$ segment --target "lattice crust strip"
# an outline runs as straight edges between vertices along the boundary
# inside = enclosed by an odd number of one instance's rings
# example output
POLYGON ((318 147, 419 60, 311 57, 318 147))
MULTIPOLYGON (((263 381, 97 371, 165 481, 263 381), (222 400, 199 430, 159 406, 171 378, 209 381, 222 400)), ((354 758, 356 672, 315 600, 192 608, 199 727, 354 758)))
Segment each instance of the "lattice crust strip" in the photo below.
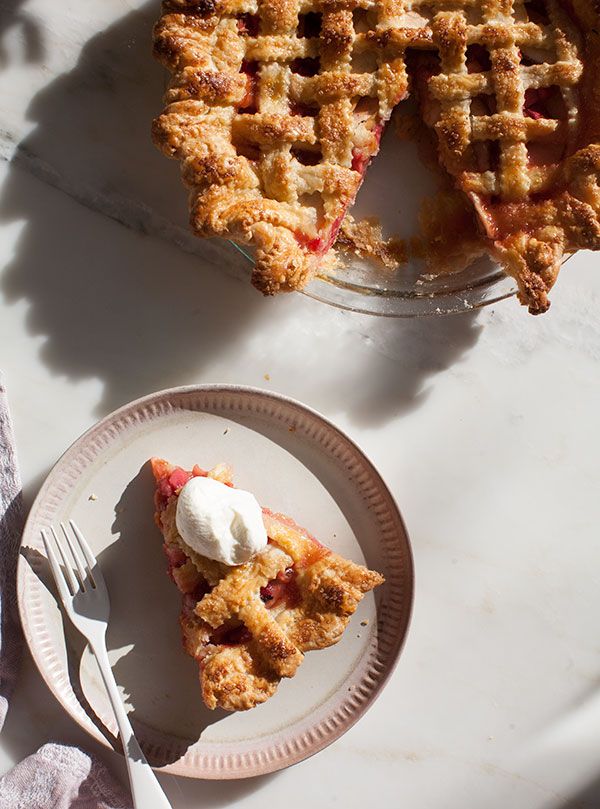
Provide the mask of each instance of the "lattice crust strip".
MULTIPOLYGON (((172 578, 185 595, 181 623, 186 651, 199 661, 203 698, 208 707, 241 710, 253 707, 273 694, 281 678, 294 675, 306 651, 324 648, 337 642, 364 594, 383 582, 383 577, 328 550, 287 517, 263 511, 269 544, 266 550, 245 564, 232 568, 207 559, 188 547, 177 531, 175 520, 177 499, 175 495, 157 502, 157 521, 163 533, 168 558, 173 558, 174 549, 183 552, 187 561, 171 569, 172 578), (285 581, 292 589, 269 609, 261 596, 271 584, 285 581), (232 631, 236 642, 226 638, 232 631), (203 581, 210 586, 199 588, 203 581)), ((160 461, 153 464, 158 483, 176 468, 160 461)), ((219 479, 220 473, 207 473, 219 479)))
POLYGON ((200 235, 225 235, 256 244, 257 265, 253 281, 265 292, 300 287, 307 279, 333 239, 345 211, 354 199, 369 159, 377 151, 381 126, 408 88, 404 62, 370 43, 368 25, 384 25, 394 9, 394 3, 367 4, 361 1, 316 6, 303 2, 173 2, 164 4, 164 14, 155 31, 155 54, 174 73, 164 114, 155 121, 154 139, 163 151, 181 161, 183 177, 192 190, 192 224, 200 235))
POLYGON ((437 131, 441 162, 471 199, 496 256, 519 284, 520 298, 535 315, 549 308, 548 293, 556 279, 564 254, 582 248, 600 249, 598 174, 600 159, 598 112, 599 60, 596 11, 591 3, 575 2, 571 16, 559 0, 488 0, 479 4, 463 3, 431 3, 431 33, 439 65, 415 74, 425 122, 437 131))
POLYGON ((598 16, 591 0, 571 0, 570 9, 558 0, 310 0, 172 0, 163 5, 163 15, 155 30, 155 54, 173 73, 165 112, 155 121, 154 139, 165 153, 180 160, 184 180, 191 190, 192 225, 200 235, 223 235, 256 245, 255 284, 267 294, 304 285, 329 247, 344 214, 354 198, 370 158, 377 152, 381 130, 396 104, 408 94, 409 71, 422 104, 424 121, 437 132, 441 163, 470 198, 496 254, 519 282, 522 300, 535 312, 547 308, 547 291, 553 283, 564 251, 600 245, 597 192, 598 152, 598 16), (580 176, 582 164, 593 173, 593 180, 580 176))

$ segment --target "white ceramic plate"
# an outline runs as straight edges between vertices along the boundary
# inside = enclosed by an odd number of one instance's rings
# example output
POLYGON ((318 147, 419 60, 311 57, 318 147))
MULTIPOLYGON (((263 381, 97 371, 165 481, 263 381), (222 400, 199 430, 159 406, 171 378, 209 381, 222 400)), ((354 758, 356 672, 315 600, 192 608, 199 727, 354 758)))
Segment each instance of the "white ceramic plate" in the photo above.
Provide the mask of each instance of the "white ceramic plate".
POLYGON ((310 756, 340 736, 364 713, 390 675, 401 649, 408 626, 412 599, 413 574, 409 542, 398 508, 381 478, 357 446, 324 418, 296 402, 261 390, 226 386, 176 388, 143 398, 109 415, 81 437, 62 457, 44 484, 34 504, 26 526, 18 572, 19 605, 25 634, 34 658, 49 687, 70 715, 97 740, 115 748, 116 725, 93 658, 58 607, 40 539, 40 529, 72 517, 78 522, 100 562, 112 598, 108 645, 116 678, 126 697, 135 731, 151 763, 175 774, 207 778, 238 778, 274 771, 310 756), (196 463, 208 468, 223 460, 234 465, 236 484, 254 492, 262 504, 291 515, 338 552, 384 573, 387 582, 363 600, 343 639, 331 649, 309 653, 293 680, 283 680, 274 698, 247 713, 208 712, 201 699, 195 662, 185 655, 180 644, 178 621, 180 598, 166 574, 159 533, 153 522, 153 482, 147 461, 154 454, 188 467, 196 463))

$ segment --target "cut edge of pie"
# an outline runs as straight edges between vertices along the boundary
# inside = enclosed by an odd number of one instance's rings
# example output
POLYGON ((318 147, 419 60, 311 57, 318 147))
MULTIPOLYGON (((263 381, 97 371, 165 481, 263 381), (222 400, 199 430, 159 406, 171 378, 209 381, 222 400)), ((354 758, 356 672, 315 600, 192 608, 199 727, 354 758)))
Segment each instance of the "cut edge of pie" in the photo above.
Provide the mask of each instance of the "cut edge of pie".
POLYGON ((335 240, 345 214, 355 198, 370 160, 377 153, 382 130, 397 102, 407 93, 406 71, 389 63, 387 81, 377 81, 372 68, 372 44, 367 30, 355 35, 353 11, 326 5, 317 12, 302 2, 258 3, 254 0, 172 0, 163 4, 163 15, 154 28, 154 55, 172 74, 164 112, 153 121, 154 144, 167 156, 180 160, 183 181, 190 189, 190 224, 199 236, 223 236, 255 247, 254 285, 265 294, 300 289, 310 280, 335 240))
POLYGON ((191 188, 191 222, 198 235, 222 235, 257 247, 253 283, 266 294, 304 287, 333 243, 344 216, 355 197, 394 106, 408 95, 409 77, 422 106, 422 116, 437 138, 439 162, 474 209, 490 253, 517 282, 519 299, 536 315, 549 309, 548 295, 565 256, 581 248, 600 249, 600 101, 598 11, 591 0, 490 0, 481 7, 459 0, 450 9, 445 3, 356 0, 339 3, 310 0, 167 0, 154 32, 154 55, 173 73, 164 111, 154 122, 153 137, 161 151, 180 160, 184 182, 191 188))
POLYGON ((294 676, 307 651, 326 648, 338 642, 363 596, 384 581, 383 576, 340 556, 324 546, 290 518, 263 508, 263 517, 269 541, 266 549, 244 564, 231 567, 200 555, 186 544, 177 530, 175 517, 179 492, 192 476, 208 476, 227 485, 233 485, 231 468, 224 463, 207 472, 196 465, 190 472, 156 457, 150 461, 156 483, 155 498, 155 521, 162 533, 169 575, 182 594, 180 621, 184 650, 198 662, 203 700, 209 709, 221 708, 230 711, 248 710, 265 701, 274 694, 281 678, 294 676))

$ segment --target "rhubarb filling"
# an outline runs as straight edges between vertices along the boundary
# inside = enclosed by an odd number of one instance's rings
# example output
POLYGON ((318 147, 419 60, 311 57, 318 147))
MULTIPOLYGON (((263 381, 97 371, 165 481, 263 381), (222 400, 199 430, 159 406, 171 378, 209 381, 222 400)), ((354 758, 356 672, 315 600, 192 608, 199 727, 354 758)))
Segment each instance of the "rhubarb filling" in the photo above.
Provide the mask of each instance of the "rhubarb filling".
MULTIPOLYGON (((292 609, 301 603, 301 595, 296 581, 299 570, 312 564, 331 552, 311 535, 302 531, 311 541, 311 550, 295 564, 282 571, 273 579, 260 589, 260 599, 267 609, 292 609)), ((188 620, 194 618, 196 604, 213 589, 195 567, 187 555, 179 546, 164 542, 163 548, 167 561, 167 572, 182 594, 182 617, 188 620)), ((158 478, 155 499, 158 519, 172 497, 177 496, 185 484, 191 479, 198 476, 207 477, 207 471, 196 465, 189 471, 176 467, 158 478)), ((227 623, 213 630, 208 642, 214 645, 234 646, 244 644, 251 640, 252 635, 242 622, 236 621, 227 623)), ((274 516, 280 522, 295 530, 302 530, 292 519, 280 514, 275 515, 268 509, 263 507, 263 513, 267 519, 274 516)))

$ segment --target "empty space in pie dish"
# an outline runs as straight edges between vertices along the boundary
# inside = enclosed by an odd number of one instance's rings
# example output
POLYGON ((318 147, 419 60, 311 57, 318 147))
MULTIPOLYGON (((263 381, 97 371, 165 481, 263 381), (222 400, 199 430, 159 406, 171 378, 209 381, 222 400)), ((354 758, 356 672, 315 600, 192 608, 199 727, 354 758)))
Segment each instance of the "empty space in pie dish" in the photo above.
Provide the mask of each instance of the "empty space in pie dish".
POLYGON ((109 416, 63 457, 35 502, 24 539, 24 553, 19 572, 20 604, 26 635, 39 668, 53 692, 73 717, 97 738, 114 745, 115 723, 94 659, 74 631, 60 618, 38 539, 39 526, 75 518, 92 546, 106 579, 111 599, 111 617, 107 639, 116 678, 125 696, 134 728, 151 762, 183 775, 210 777, 240 777, 278 769, 320 750, 357 720, 381 688, 399 653, 411 609, 412 571, 408 541, 392 497, 366 459, 343 435, 311 412, 276 396, 227 387, 162 394, 109 416), (178 620, 181 601, 167 577, 160 532, 153 523, 153 477, 147 460, 154 455, 166 457, 187 468, 197 463, 208 469, 223 460, 233 465, 235 485, 253 492, 261 504, 291 515, 337 553, 384 573, 386 583, 363 599, 338 645, 307 654, 294 679, 284 679, 273 698, 250 711, 236 714, 208 710, 202 702, 197 666, 182 650, 178 620))
MULTIPOLYGON (((398 120, 414 114, 416 102, 411 99, 400 103, 384 132, 379 152, 372 160, 356 199, 348 213, 357 221, 372 219, 381 226, 384 239, 401 239, 408 249, 407 260, 391 269, 376 261, 336 249, 338 261, 332 266, 327 261, 317 276, 303 291, 310 296, 338 307, 375 314, 398 316, 434 315, 451 312, 463 312, 514 294, 516 286, 513 280, 506 277, 497 264, 486 255, 475 259, 468 267, 456 272, 435 275, 437 267, 430 267, 410 249, 410 242, 421 233, 420 216, 424 201, 435 199, 441 188, 448 192, 449 186, 437 165, 437 155, 433 155, 433 164, 427 165, 422 158, 428 147, 418 146, 419 134, 409 139, 400 138, 397 131, 398 120)), ((234 245, 253 261, 251 247, 234 245)))

